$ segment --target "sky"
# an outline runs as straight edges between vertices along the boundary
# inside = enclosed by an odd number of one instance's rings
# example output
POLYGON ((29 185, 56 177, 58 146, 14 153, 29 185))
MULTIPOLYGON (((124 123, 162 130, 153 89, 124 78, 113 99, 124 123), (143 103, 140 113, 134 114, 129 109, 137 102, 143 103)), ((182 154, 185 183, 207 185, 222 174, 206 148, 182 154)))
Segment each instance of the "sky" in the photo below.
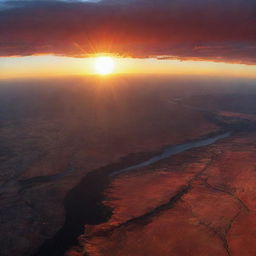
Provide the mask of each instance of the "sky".
POLYGON ((0 78, 43 75, 52 74, 92 74, 92 57, 105 52, 116 57, 116 73, 149 73, 202 74, 244 76, 255 77, 256 53, 256 1, 252 0, 129 0, 103 0, 99 1, 59 0, 0 0, 0 78))

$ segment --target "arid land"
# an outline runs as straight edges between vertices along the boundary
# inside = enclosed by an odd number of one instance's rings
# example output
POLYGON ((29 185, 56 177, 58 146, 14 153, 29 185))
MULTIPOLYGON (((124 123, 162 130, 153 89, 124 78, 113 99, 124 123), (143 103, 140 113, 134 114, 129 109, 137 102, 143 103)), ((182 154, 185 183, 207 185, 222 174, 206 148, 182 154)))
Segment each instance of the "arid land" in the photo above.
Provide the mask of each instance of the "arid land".
POLYGON ((1 222, 1 254, 6 255, 61 255, 71 247, 67 255, 146 255, 150 253, 154 255, 253 255, 253 246, 246 246, 252 242, 255 227, 253 214, 255 153, 254 115, 256 107, 253 103, 254 88, 246 85, 250 90, 250 95, 244 92, 240 85, 231 86, 227 83, 216 87, 186 83, 179 82, 145 80, 141 79, 113 82, 108 85, 93 81, 51 81, 45 86, 45 82, 25 82, 21 85, 2 85, 1 90, 0 118, 1 164, 0 210, 1 222), (192 149, 149 166, 111 177, 110 173, 148 159, 168 145, 181 144, 221 132, 229 129, 235 129, 233 135, 205 148, 192 149), (65 245, 56 243, 56 238, 65 241, 65 245), (240 108, 236 107, 236 99, 241 101, 240 108), (211 98, 211 105, 206 101, 199 99, 211 98), (95 201, 100 203, 96 208, 95 201), (84 193, 84 189, 91 194, 84 193), (75 216, 77 223, 73 222, 75 216), (81 186, 86 182, 87 186, 81 186))

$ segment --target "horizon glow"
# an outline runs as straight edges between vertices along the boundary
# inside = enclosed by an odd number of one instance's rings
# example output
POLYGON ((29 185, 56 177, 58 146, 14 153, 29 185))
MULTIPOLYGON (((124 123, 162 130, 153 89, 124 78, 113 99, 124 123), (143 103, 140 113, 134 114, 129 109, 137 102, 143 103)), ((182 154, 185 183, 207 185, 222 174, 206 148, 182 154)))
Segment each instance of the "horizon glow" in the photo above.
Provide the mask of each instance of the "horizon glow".
MULTIPOLYGON (((109 55, 115 61, 115 69, 111 75, 124 74, 159 74, 182 75, 206 75, 240 77, 256 78, 256 65, 235 64, 209 61, 192 61, 188 60, 184 61, 170 59, 168 60, 161 60, 150 58, 146 59, 128 58, 123 58, 109 55)), ((82 76, 95 74, 95 69, 94 65, 95 59, 105 54, 87 58, 79 58, 59 56, 49 55, 18 57, 0 57, 0 79, 31 77, 44 77, 77 75, 82 76)))

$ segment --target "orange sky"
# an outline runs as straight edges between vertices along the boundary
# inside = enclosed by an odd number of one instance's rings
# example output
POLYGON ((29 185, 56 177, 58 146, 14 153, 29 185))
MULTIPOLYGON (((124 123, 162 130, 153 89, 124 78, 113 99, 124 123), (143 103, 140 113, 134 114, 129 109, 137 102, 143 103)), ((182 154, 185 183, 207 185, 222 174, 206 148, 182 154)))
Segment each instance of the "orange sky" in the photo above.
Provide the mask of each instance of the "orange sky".
MULTIPOLYGON (((168 60, 146 59, 122 58, 113 57, 115 62, 115 69, 113 74, 158 74, 193 75, 203 75, 224 76, 241 77, 256 78, 256 65, 233 64, 205 61, 190 61, 168 60)), ((4 79, 9 78, 32 77, 41 77, 71 75, 90 75, 95 74, 94 64, 95 58, 82 58, 62 57, 50 55, 42 55, 40 56, 16 57, 4 57, 0 58, 0 78, 4 79)))

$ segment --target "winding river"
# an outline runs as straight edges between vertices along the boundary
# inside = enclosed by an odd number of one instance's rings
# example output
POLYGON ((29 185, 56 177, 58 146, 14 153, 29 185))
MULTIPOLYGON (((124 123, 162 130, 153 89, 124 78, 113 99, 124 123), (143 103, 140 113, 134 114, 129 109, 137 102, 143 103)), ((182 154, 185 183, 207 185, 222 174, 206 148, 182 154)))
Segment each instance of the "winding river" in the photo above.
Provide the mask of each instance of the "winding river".
POLYGON ((153 164, 163 159, 168 158, 179 153, 195 148, 206 146, 214 143, 219 140, 230 136, 232 132, 228 132, 212 137, 194 141, 188 143, 171 146, 168 147, 158 154, 147 160, 141 163, 128 167, 116 172, 111 173, 112 176, 120 174, 126 172, 153 164))

